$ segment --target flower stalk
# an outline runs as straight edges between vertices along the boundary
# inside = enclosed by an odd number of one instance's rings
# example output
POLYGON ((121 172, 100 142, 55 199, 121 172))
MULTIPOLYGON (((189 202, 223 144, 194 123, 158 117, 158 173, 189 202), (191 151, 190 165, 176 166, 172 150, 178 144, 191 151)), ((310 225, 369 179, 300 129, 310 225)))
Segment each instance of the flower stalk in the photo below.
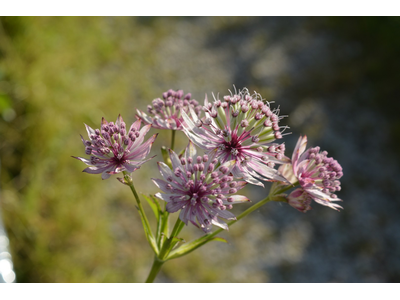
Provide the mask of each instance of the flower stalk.
POLYGON ((171 130, 172 133, 171 138, 171 150, 174 150, 175 139, 175 135, 176 131, 175 130, 171 130))
POLYGON ((156 254, 154 257, 153 264, 147 279, 146 278, 146 283, 152 283, 159 272, 162 266, 167 260, 165 259, 168 255, 169 253, 179 240, 177 236, 183 228, 184 224, 179 218, 178 218, 172 231, 171 236, 167 239, 163 245, 163 246, 158 255, 156 254))
POLYGON ((156 241, 155 241, 153 233, 152 233, 150 225, 146 215, 139 197, 134 186, 131 176, 125 171, 123 171, 125 182, 130 188, 135 198, 137 203, 137 207, 143 224, 147 239, 150 245, 155 253, 158 254, 159 252, 156 241))
POLYGON ((154 256, 154 259, 152 267, 148 276, 145 282, 146 283, 153 283, 161 268, 165 261, 159 260, 157 256, 154 256))

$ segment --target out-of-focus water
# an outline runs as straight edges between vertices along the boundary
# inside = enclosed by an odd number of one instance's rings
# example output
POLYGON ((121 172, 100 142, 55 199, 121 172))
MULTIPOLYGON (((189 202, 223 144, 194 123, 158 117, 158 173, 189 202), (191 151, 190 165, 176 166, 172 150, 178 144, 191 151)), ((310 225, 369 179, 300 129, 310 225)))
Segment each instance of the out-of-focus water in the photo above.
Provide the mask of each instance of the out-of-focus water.
POLYGON ((0 283, 12 283, 16 281, 16 277, 15 273, 13 269, 12 257, 9 251, 9 240, 7 236, 7 234, 4 228, 3 221, 1 215, 1 209, 0 211, 0 283))
MULTIPOLYGON (((395 35, 400 32, 399 19, 357 18, 328 19, 320 18, 248 18, 242 22, 231 22, 225 19, 222 28, 214 30, 209 18, 187 19, 180 25, 163 50, 165 56, 170 58, 163 61, 166 68, 186 69, 179 82, 184 86, 192 85, 195 91, 211 88, 192 83, 193 78, 188 74, 204 73, 184 66, 186 60, 180 60, 187 53, 201 53, 203 62, 208 66, 208 76, 215 77, 213 93, 225 94, 227 90, 221 90, 218 80, 232 82, 239 88, 245 86, 258 92, 267 99, 273 99, 275 106, 280 106, 282 114, 290 116, 280 122, 290 126, 292 134, 285 137, 287 151, 290 156, 299 135, 307 135, 310 146, 320 146, 343 165, 342 191, 337 194, 343 201, 344 210, 338 213, 314 203, 312 211, 302 214, 285 205, 276 203, 264 206, 256 218, 259 223, 249 225, 255 233, 247 233, 247 244, 230 247, 216 255, 214 262, 229 269, 229 264, 220 263, 227 256, 243 261, 236 265, 230 276, 242 280, 263 269, 271 282, 398 282, 400 278, 400 219, 399 182, 400 178, 398 152, 398 122, 393 111, 398 108, 400 89, 395 80, 400 78, 394 66, 400 65, 393 55, 399 48, 395 35), (236 257, 232 252, 240 250, 251 254, 236 257), (186 44, 186 48, 173 47, 186 44)), ((260 200, 265 192, 261 189, 253 189, 255 198, 260 200)), ((202 249, 204 257, 209 257, 207 249, 202 249)))

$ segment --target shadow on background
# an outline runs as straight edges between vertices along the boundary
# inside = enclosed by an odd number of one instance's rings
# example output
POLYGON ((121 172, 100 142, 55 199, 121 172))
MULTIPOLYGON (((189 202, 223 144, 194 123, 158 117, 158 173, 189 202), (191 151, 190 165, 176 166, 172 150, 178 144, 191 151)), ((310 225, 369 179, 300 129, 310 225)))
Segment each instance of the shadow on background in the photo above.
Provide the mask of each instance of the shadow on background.
MULTIPOLYGON (((104 181, 98 176, 81 173, 85 166, 70 156, 84 156, 79 134, 86 135, 83 123, 99 129, 101 117, 114 122, 120 112, 127 123, 134 121, 136 108, 145 110, 148 103, 168 89, 182 89, 201 102, 205 93, 226 95, 233 86, 255 90, 281 108, 281 114, 288 115, 280 124, 290 126, 292 134, 284 138, 289 157, 300 133, 308 136, 310 146, 320 146, 343 165, 342 191, 337 194, 343 201, 344 210, 339 213, 314 203, 312 211, 302 214, 285 204, 271 203, 222 234, 230 244, 209 244, 188 256, 167 263, 157 280, 165 282, 400 282, 400 218, 398 155, 400 132, 399 109, 400 19, 387 17, 327 18, 240 17, 158 18, 0 17, 0 111, 1 207, 18 282, 143 282, 150 268, 152 253, 146 242, 130 191, 113 178, 104 181)), ((160 157, 159 146, 169 144, 170 132, 151 129, 150 134, 161 132, 151 152, 159 157, 143 166, 133 177, 143 193, 156 193, 156 188, 147 178, 160 177, 154 167, 160 157)), ((266 190, 247 186, 246 192, 254 202, 265 197, 266 190)), ((183 238, 188 241, 203 234, 195 228, 189 227, 183 231, 183 238)), ((187 141, 183 133, 178 133, 177 149, 184 147, 187 141)), ((236 207, 233 212, 238 214, 247 207, 236 207)))

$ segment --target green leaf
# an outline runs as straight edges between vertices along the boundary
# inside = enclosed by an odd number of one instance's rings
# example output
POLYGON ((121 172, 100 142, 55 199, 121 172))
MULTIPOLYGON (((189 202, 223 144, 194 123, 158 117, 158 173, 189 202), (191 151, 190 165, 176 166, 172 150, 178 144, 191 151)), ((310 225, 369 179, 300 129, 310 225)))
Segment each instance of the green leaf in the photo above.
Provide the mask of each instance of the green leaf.
POLYGON ((172 163, 169 157, 168 151, 166 147, 164 146, 162 146, 161 149, 162 156, 165 164, 167 164, 172 170, 172 163))
POLYGON ((166 258, 167 260, 177 258, 185 255, 204 245, 209 242, 214 241, 218 241, 228 243, 226 239, 220 237, 216 237, 208 238, 206 236, 202 238, 186 244, 181 245, 181 246, 176 249, 172 250, 166 258))
POLYGON ((154 202, 156 205, 159 212, 161 213, 162 211, 161 207, 158 200, 154 195, 150 195, 150 197, 154 202))
POLYGON ((151 196, 149 196, 149 197, 143 194, 142 195, 142 196, 148 203, 152 209, 155 216, 157 220, 159 219, 159 215, 161 210, 160 206, 157 200, 151 196))
POLYGON ((163 237, 162 228, 162 221, 164 212, 162 211, 160 211, 157 222, 156 237, 156 241, 159 249, 161 249, 162 243, 162 235, 163 237))
POLYGON ((184 243, 186 242, 183 238, 173 237, 171 244, 171 249, 173 249, 179 242, 184 243))
POLYGON ((162 212, 160 223, 160 233, 158 241, 159 248, 161 249, 163 245, 169 234, 169 214, 166 210, 162 212))
POLYGON ((183 148, 178 154, 177 152, 178 157, 180 157, 181 158, 184 154, 186 150, 186 148, 183 148))
POLYGON ((138 211, 141 218, 146 237, 149 243, 156 255, 160 254, 159 253, 159 250, 157 246, 156 242, 153 237, 151 230, 152 229, 148 227, 144 217, 141 211, 138 207, 136 207, 138 211))
POLYGON ((217 241, 227 243, 229 242, 225 239, 220 237, 215 237, 210 240, 208 241, 217 241))

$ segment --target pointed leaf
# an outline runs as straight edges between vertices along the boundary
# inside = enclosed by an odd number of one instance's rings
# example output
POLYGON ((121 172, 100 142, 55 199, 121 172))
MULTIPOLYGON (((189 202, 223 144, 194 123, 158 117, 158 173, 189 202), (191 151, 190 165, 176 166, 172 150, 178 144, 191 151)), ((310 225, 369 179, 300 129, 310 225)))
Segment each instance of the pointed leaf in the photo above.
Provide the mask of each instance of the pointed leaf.
POLYGON ((151 228, 148 227, 145 221, 145 219, 141 211, 138 207, 136 207, 138 211, 141 218, 146 237, 151 247, 157 256, 159 253, 159 251, 156 242, 153 237, 153 235, 151 231, 151 228))
POLYGON ((166 164, 170 167, 168 168, 172 168, 172 164, 169 156, 167 148, 164 146, 162 146, 161 149, 162 156, 165 164, 166 164))
POLYGON ((162 210, 159 203, 157 198, 155 196, 151 195, 150 194, 150 198, 153 200, 157 207, 158 211, 157 225, 156 234, 156 242, 158 246, 158 249, 161 249, 161 245, 162 239, 161 239, 163 235, 162 230, 162 222, 164 215, 166 212, 162 211, 162 210))
POLYGON ((171 244, 171 249, 175 249, 173 248, 180 242, 184 243, 186 242, 183 238, 173 237, 171 244))
POLYGON ((183 245, 172 251, 171 251, 167 257, 167 260, 177 258, 185 255, 204 245, 209 242, 214 241, 218 241, 228 243, 226 239, 219 237, 206 238, 208 237, 204 235, 204 237, 183 245))
POLYGON ((157 198, 153 195, 150 195, 150 198, 153 199, 153 200, 157 207, 159 212, 162 213, 162 210, 157 198))
POLYGON ((157 222, 156 237, 156 242, 159 250, 162 246, 162 240, 163 242, 162 236, 163 238, 164 234, 162 231, 162 224, 163 216, 164 212, 160 212, 157 222))
POLYGON ((157 220, 158 220, 160 211, 161 211, 160 207, 157 200, 154 199, 143 194, 142 195, 142 196, 148 203, 153 211, 154 214, 157 220))
POLYGON ((161 250, 162 248, 162 247, 165 241, 166 241, 169 234, 169 212, 165 211, 167 210, 165 208, 161 217, 160 233, 159 246, 161 250))

